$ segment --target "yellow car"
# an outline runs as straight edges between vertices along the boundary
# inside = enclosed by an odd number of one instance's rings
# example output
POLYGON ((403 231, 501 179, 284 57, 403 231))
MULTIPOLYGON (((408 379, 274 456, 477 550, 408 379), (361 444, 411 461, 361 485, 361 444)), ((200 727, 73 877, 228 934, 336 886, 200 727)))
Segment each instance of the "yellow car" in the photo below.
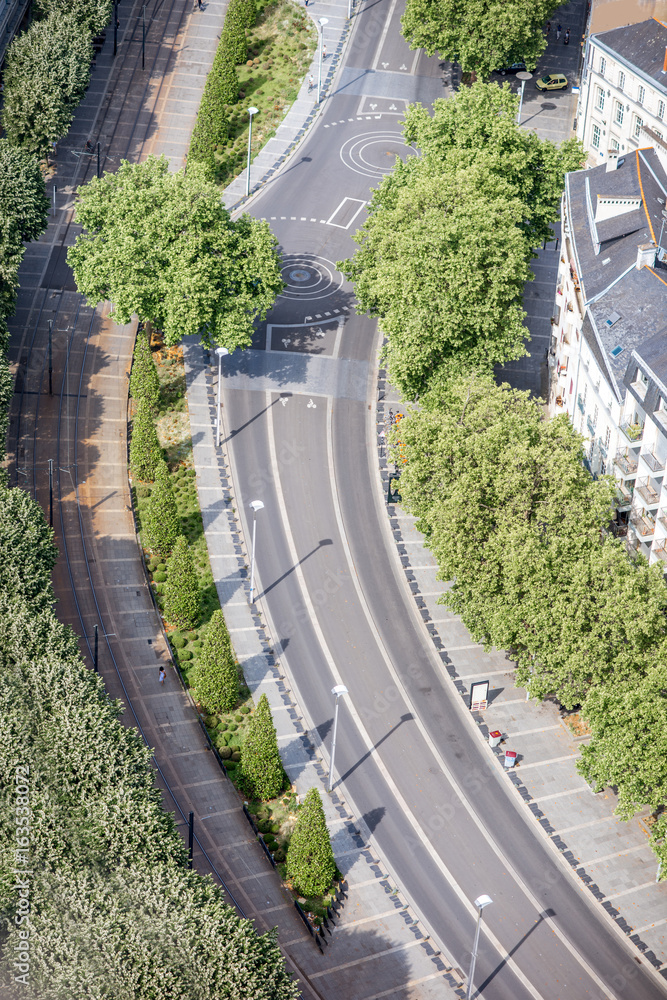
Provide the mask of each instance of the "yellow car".
POLYGON ((566 77, 562 74, 549 74, 536 81, 536 88, 541 91, 565 89, 568 85, 566 77))

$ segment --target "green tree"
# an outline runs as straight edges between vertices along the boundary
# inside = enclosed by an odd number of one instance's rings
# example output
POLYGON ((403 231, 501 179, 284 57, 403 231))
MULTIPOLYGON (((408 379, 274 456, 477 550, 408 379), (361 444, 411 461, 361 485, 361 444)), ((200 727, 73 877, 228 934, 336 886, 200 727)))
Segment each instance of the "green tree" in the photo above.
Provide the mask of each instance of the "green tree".
POLYGON ((172 488, 168 467, 164 459, 159 459, 156 465, 153 486, 142 521, 142 534, 144 542, 151 551, 165 557, 170 554, 180 533, 180 523, 177 505, 172 488))
POLYGON ((4 68, 4 83, 2 123, 10 143, 40 157, 46 156, 52 142, 57 141, 68 131, 77 105, 85 93, 88 84, 92 51, 89 32, 71 13, 65 15, 54 12, 43 21, 35 21, 23 34, 16 38, 8 50, 4 68))
POLYGON ((164 591, 164 613, 166 621, 181 628, 194 628, 198 621, 201 613, 201 595, 191 554, 186 537, 179 535, 167 565, 167 580, 164 591))
POLYGON ((203 648, 195 672, 194 684, 199 699, 211 713, 222 713, 231 711, 236 705, 238 698, 238 672, 229 634, 222 610, 217 609, 212 616, 207 630, 203 648))
POLYGON ((336 874, 336 867, 320 794, 314 787, 309 790, 303 803, 298 812, 296 824, 289 844, 286 862, 287 874, 297 890, 305 896, 323 895, 330 887, 336 874))
POLYGON ((488 0, 407 0, 402 22, 403 33, 412 48, 425 48, 429 55, 439 54, 443 59, 459 63, 464 72, 474 72, 482 79, 487 79, 491 72, 522 60, 530 70, 534 69, 546 46, 546 42, 541 28, 559 5, 559 0, 506 0, 502 4, 488 0))
POLYGON ((51 16, 60 17, 64 15, 72 15, 90 34, 95 35, 103 31, 110 21, 113 14, 113 0, 35 0, 34 7, 35 14, 41 19, 51 16))
POLYGON ((242 16, 244 27, 251 28, 255 25, 257 16, 257 8, 254 0, 238 0, 243 12, 242 16))
POLYGON ((54 601, 51 583, 51 572, 56 562, 58 551, 54 541, 54 531, 46 523, 41 507, 23 489, 0 486, 0 592, 14 600, 26 600, 37 608, 44 609, 54 601))
POLYGON ((150 403, 144 399, 140 399, 133 420, 130 447, 130 468, 132 476, 140 480, 153 481, 157 466, 162 457, 162 451, 159 444, 150 403))
POLYGON ((38 238, 47 227, 49 203, 45 193, 44 180, 36 157, 13 145, 5 138, 0 140, 0 217, 7 226, 7 235, 13 244, 21 244, 38 238))
POLYGON ((276 797, 283 788, 284 772, 278 748, 276 731, 267 697, 263 693, 249 722, 246 735, 241 748, 241 771, 250 794, 259 799, 271 799, 276 797))
POLYGON ((145 331, 139 330, 135 344, 130 380, 130 393, 137 400, 142 398, 147 400, 155 412, 158 408, 160 400, 160 384, 158 375, 145 331))
POLYGON ((522 300, 525 282, 532 277, 529 266, 533 246, 546 234, 549 222, 556 218, 564 171, 579 162, 580 146, 569 144, 560 149, 516 127, 516 99, 507 88, 478 84, 446 101, 435 101, 433 118, 418 106, 407 111, 405 129, 406 141, 420 147, 423 155, 399 162, 373 193, 367 220, 354 237, 359 247, 353 258, 337 265, 354 284, 359 310, 378 317, 388 340, 384 353, 391 380, 406 398, 423 394, 431 385, 467 371, 493 371, 493 365, 525 354, 522 300))
POLYGON ((127 322, 135 311, 143 321, 150 319, 164 334, 166 344, 174 344, 189 333, 234 349, 250 344, 256 318, 263 318, 282 288, 277 243, 267 224, 244 215, 234 223, 221 203, 219 189, 205 180, 203 168, 195 162, 184 172, 169 173, 167 158, 150 157, 139 165, 123 161, 117 172, 92 181, 80 190, 75 217, 85 230, 67 254, 79 289, 94 303, 108 298, 114 302, 114 314, 120 322, 127 322))

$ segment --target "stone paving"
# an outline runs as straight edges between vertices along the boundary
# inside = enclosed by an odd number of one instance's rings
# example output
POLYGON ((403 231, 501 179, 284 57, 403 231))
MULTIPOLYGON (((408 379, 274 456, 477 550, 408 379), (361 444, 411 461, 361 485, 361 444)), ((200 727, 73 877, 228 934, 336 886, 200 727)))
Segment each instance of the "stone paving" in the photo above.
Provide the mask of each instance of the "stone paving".
MULTIPOLYGON (((504 742, 494 751, 503 770, 505 750, 517 751, 516 765, 506 776, 558 849, 564 861, 635 944, 644 957, 667 978, 667 882, 656 883, 657 861, 649 845, 644 813, 626 823, 614 816, 617 798, 610 788, 595 794, 575 767, 586 736, 575 736, 566 725, 555 704, 528 701, 525 689, 514 685, 514 664, 504 651, 485 652, 482 645, 475 643, 460 619, 439 602, 449 587, 437 578, 436 563, 415 526, 415 519, 394 502, 387 505, 389 522, 405 578, 441 658, 443 672, 450 677, 468 706, 471 681, 490 680, 488 710, 475 714, 481 737, 486 739, 490 731, 501 731, 504 742)), ((378 448, 386 495, 388 470, 385 441, 394 415, 405 410, 381 371, 377 409, 378 448)))

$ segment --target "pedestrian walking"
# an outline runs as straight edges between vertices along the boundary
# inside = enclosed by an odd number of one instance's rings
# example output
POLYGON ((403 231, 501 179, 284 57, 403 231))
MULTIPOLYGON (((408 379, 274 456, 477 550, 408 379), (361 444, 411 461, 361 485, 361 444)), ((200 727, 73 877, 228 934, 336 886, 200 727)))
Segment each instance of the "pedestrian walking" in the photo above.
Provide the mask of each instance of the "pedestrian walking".
POLYGON ((562 29, 560 23, 559 23, 557 27, 556 36, 557 40, 561 39, 560 38, 562 29))
POLYGON ((327 57, 327 53, 326 46, 324 43, 322 49, 323 59, 326 59, 327 57))
POLYGON ((198 9, 201 10, 202 10, 202 0, 197 0, 198 5, 198 9))
POLYGON ((159 682, 162 686, 164 684, 166 676, 166 672, 164 667, 160 665, 159 672, 159 682))
POLYGON ((548 21, 546 25, 546 35, 548 36, 550 32, 551 28, 550 21, 548 21))
POLYGON ((314 79, 312 74, 310 74, 309 77, 309 84, 308 88, 309 92, 313 90, 314 84, 314 79))
POLYGON ((569 44, 570 33, 570 29, 568 27, 565 32, 564 39, 564 43, 565 45, 569 44))

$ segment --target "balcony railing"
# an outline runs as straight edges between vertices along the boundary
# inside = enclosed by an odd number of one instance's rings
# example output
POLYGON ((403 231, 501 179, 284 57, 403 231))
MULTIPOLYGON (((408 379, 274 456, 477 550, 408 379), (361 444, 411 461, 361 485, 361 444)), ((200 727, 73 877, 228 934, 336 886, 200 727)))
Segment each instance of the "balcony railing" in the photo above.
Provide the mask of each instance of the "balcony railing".
POLYGON ((646 512, 634 514, 630 519, 633 526, 638 534, 645 538, 654 534, 656 525, 655 519, 646 511, 646 512))
POLYGON ((593 438, 595 434, 595 424, 592 418, 588 415, 586 422, 589 433, 593 438))
POLYGON ((665 460, 658 459, 652 452, 642 452, 640 456, 645 463, 654 472, 660 472, 665 470, 665 460))
POLYGON ((612 520, 610 527, 611 532, 614 537, 626 537, 628 530, 628 523, 618 523, 612 520))
POLYGON ((650 506, 657 506, 659 502, 660 486, 649 478, 645 478, 636 480, 635 490, 650 506))
POLYGON ((658 518, 659 523, 667 530, 667 512, 663 511, 659 513, 658 518))
POLYGON ((634 487, 634 482, 626 483, 622 481, 618 481, 616 484, 617 494, 617 506, 629 506, 632 502, 634 487))
POLYGON ((662 539, 654 543, 651 551, 661 560, 667 562, 667 549, 665 540, 662 539))
POLYGON ((608 455, 607 449, 601 437, 598 441, 598 448, 600 455, 606 462, 608 455))
POLYGON ((583 414, 585 407, 582 395, 578 393, 577 400, 577 405, 579 409, 583 414))
POLYGON ((638 460, 636 455, 629 453, 627 449, 624 453, 618 452, 614 459, 614 462, 624 475, 630 475, 636 473, 638 466, 638 460))
POLYGON ((640 423, 636 423, 628 421, 624 421, 621 425, 621 430, 629 441, 633 443, 640 441, 643 435, 644 425, 640 423))

